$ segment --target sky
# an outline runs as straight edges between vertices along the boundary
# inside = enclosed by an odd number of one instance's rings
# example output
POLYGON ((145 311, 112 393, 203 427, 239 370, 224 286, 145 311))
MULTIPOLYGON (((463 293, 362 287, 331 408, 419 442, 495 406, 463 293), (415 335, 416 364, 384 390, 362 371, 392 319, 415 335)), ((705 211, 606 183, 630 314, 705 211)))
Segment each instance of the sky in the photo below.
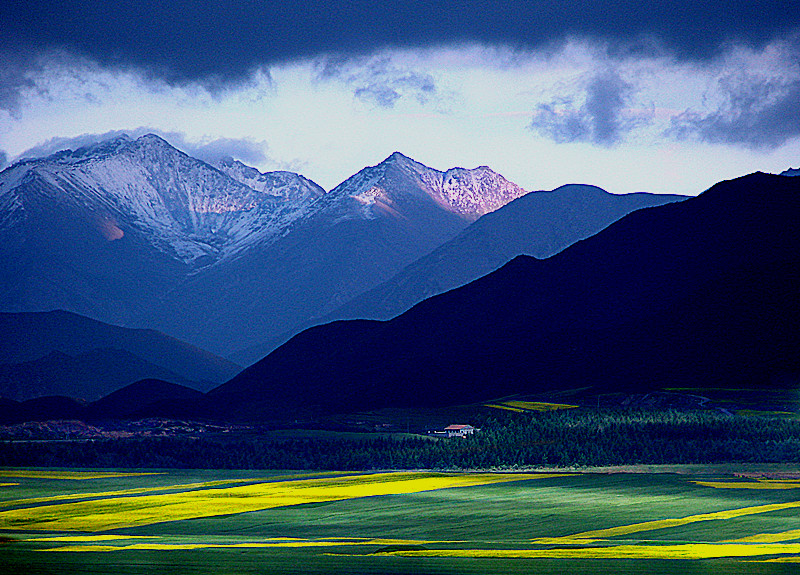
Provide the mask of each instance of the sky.
POLYGON ((789 1, 642 1, 637 2, 470 0, 349 1, 177 0, 36 1, 4 0, 0 20, 0 168, 20 159, 84 145, 112 135, 157 133, 185 152, 210 162, 230 156, 263 170, 296 170, 328 190, 367 165, 375 165, 397 150, 435 169, 487 165, 527 190, 551 189, 567 183, 595 184, 613 193, 646 192, 697 194, 716 182, 759 170, 777 173, 800 164, 800 10, 789 1))

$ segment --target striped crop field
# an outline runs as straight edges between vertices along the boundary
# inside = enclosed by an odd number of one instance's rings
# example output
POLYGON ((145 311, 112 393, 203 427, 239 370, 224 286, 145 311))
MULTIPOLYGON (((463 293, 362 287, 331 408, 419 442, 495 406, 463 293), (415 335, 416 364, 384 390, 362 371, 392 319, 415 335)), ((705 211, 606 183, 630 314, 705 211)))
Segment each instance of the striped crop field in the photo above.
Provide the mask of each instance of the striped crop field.
POLYGON ((157 474, 152 472, 139 473, 123 472, 93 472, 71 471, 33 470, 7 469, 0 469, 0 477, 7 478, 24 478, 45 479, 68 480, 86 480, 104 478, 137 477, 157 474))
POLYGON ((796 489, 800 488, 800 480, 766 480, 760 479, 755 481, 695 481, 697 485, 721 489, 755 489, 759 490, 790 489, 796 489))
MULTIPOLYGON (((511 474, 464 474, 454 475, 406 472, 319 478, 315 479, 261 482, 247 485, 182 491, 166 494, 132 494, 130 490, 122 490, 118 493, 88 494, 91 499, 66 503, 28 506, 0 511, 0 530, 19 530, 102 531, 168 522, 265 510, 271 508, 358 498, 402 494, 456 487, 464 487, 528 479, 532 476, 511 474)), ((13 506, 17 501, 7 502, 13 506)))
POLYGON ((351 574, 574 573, 697 573, 772 574, 787 573, 800 562, 799 491, 788 488, 729 487, 750 485, 783 486, 800 484, 797 479, 751 479, 693 469, 678 473, 435 473, 431 472, 329 473, 172 471, 138 475, 74 471, 58 480, 43 470, 19 475, 18 484, 4 486, 0 492, 0 573, 149 573, 347 573, 351 574))
POLYGON ((521 401, 505 401, 505 402, 486 404, 487 407, 518 412, 535 412, 550 411, 568 409, 574 409, 580 407, 577 405, 551 403, 543 402, 521 401))

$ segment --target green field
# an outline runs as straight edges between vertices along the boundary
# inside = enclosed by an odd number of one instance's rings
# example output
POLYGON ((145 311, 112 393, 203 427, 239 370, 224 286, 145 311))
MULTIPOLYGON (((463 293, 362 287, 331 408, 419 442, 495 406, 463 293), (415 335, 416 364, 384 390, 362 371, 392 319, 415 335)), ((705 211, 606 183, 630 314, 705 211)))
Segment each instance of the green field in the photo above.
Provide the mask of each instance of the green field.
POLYGON ((146 573, 150 575, 189 573, 347 573, 450 574, 473 573, 794 573, 800 571, 800 477, 794 469, 759 477, 750 467, 748 477, 737 476, 728 468, 669 468, 670 473, 623 473, 619 470, 589 473, 324 473, 146 470, 148 474, 0 469, 0 573, 146 573))

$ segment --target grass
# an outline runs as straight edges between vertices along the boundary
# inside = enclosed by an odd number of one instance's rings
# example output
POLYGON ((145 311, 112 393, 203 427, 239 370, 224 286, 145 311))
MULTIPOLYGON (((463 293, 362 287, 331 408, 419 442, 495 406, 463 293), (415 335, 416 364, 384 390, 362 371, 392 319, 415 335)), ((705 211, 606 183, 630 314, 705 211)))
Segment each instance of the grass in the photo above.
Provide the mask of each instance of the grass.
POLYGON ((693 543, 678 545, 619 545, 611 547, 588 547, 569 549, 558 548, 552 549, 511 549, 414 550, 391 552, 394 556, 421 557, 501 558, 606 559, 690 560, 720 558, 744 557, 748 558, 769 555, 800 554, 800 544, 791 545, 761 544, 714 544, 693 543))
POLYGON ((227 515, 264 510, 277 507, 328 502, 356 498, 401 494, 456 487, 463 487, 529 479, 529 475, 501 474, 462 474, 456 475, 404 472, 282 481, 272 481, 232 487, 202 489, 155 495, 147 494, 125 498, 120 495, 131 495, 131 490, 103 494, 101 498, 67 503, 16 508, 0 512, 0 529, 21 530, 101 531, 221 515, 227 515))
POLYGON ((771 490, 796 489, 800 488, 800 480, 757 480, 755 481, 695 481, 697 485, 719 489, 744 489, 771 490))
POLYGON ((717 489, 703 483, 798 484, 793 480, 739 481, 715 469, 711 477, 698 467, 676 473, 468 474, 421 473, 313 474, 298 477, 291 473, 174 471, 161 475, 97 478, 103 489, 70 491, 63 481, 31 477, 22 478, 3 505, 0 573, 143 573, 158 575, 170 573, 388 573, 486 574, 499 573, 691 573, 778 574, 792 568, 800 555, 800 531, 796 524, 798 500, 795 489, 717 489))
POLYGON ((68 480, 82 480, 147 476, 157 474, 152 472, 141 473, 121 472, 94 472, 72 471, 33 470, 5 469, 0 469, 0 477, 21 478, 47 479, 68 480))
POLYGON ((485 404, 486 407, 517 412, 539 412, 578 408, 578 405, 551 403, 546 402, 518 401, 507 401, 499 403, 485 404))

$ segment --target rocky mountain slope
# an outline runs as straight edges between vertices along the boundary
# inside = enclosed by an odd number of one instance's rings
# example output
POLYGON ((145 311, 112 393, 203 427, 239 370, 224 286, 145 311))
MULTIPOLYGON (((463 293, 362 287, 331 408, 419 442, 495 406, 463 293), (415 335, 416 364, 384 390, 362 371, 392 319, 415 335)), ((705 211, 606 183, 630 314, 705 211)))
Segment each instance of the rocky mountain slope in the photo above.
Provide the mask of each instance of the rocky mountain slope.
POLYGON ((396 152, 378 165, 366 168, 319 198, 272 242, 251 245, 247 250, 196 273, 164 297, 147 321, 163 331, 225 354, 291 331, 335 309, 344 303, 393 276, 404 267, 453 237, 482 214, 524 194, 524 190, 486 168, 472 170, 458 169, 440 173, 396 152), (181 314, 169 313, 180 308, 181 314))

